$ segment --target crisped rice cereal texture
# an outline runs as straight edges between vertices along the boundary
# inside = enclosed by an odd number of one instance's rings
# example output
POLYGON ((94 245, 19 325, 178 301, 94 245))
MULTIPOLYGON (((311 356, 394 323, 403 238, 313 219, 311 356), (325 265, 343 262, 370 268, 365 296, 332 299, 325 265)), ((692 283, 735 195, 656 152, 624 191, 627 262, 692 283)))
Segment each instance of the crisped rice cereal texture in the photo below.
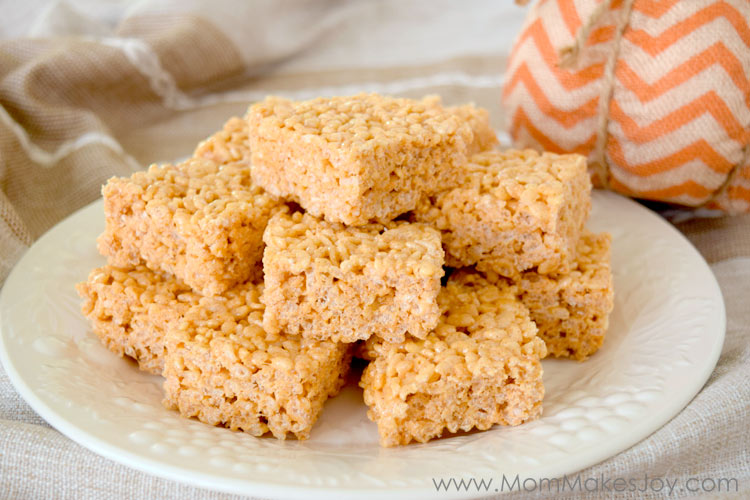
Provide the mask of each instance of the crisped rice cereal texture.
POLYGON ((283 205, 251 181, 245 120, 231 119, 222 132, 217 133, 199 146, 194 157, 177 165, 153 165, 147 171, 137 172, 129 178, 111 178, 103 189, 106 229, 98 241, 99 252, 109 258, 109 264, 119 267, 133 266, 142 262, 152 269, 171 273, 200 293, 207 295, 218 294, 239 283, 261 278, 262 234, 271 215, 283 205))
POLYGON ((594 234, 585 230, 577 245, 577 254, 572 271, 562 274, 541 275, 533 270, 523 273, 517 283, 521 300, 528 308, 539 330, 539 336, 545 341, 548 354, 555 357, 568 358, 583 361, 596 352, 602 346, 608 327, 609 317, 614 305, 614 297, 610 258, 611 237, 608 233, 594 234))
POLYGON ((347 343, 366 339, 375 334, 394 342, 402 341, 407 332, 416 337, 425 337, 436 325, 440 315, 436 299, 439 291, 444 257, 439 232, 425 225, 405 222, 348 227, 297 212, 293 214, 279 214, 270 221, 264 235, 266 247, 263 260, 266 287, 262 299, 266 307, 263 323, 268 331, 284 331, 315 339, 328 339, 347 343))
POLYGON ((370 419, 377 423, 382 446, 404 445, 413 441, 424 442, 439 437, 446 431, 451 432, 488 429, 494 424, 517 425, 539 417, 542 410, 543 387, 541 358, 546 354, 544 342, 536 336, 536 328, 527 310, 516 297, 517 289, 505 284, 493 285, 475 272, 461 271, 450 277, 438 298, 442 313, 440 325, 424 339, 408 338, 404 343, 389 343, 375 337, 366 342, 364 357, 372 360, 366 368, 360 383, 370 419))
POLYGON ((243 163, 248 166, 251 157, 250 152, 248 133, 247 118, 231 117, 224 125, 222 129, 206 139, 199 144, 194 152, 193 156, 211 160, 219 164, 235 163, 243 163))
POLYGON ((290 434, 299 439, 307 438, 327 399, 337 393, 344 382, 350 361, 347 345, 326 341, 317 341, 283 333, 267 333, 262 326, 263 305, 259 301, 263 285, 245 284, 231 289, 220 296, 202 297, 198 304, 188 309, 178 327, 167 332, 167 353, 164 371, 165 405, 180 412, 183 416, 194 417, 205 423, 245 431, 257 437, 270 431, 277 439, 284 439, 290 434))
POLYGON ((190 306, 198 302, 199 295, 194 293, 184 284, 173 278, 167 278, 141 265, 131 268, 116 268, 108 265, 92 270, 87 281, 76 285, 79 294, 84 300, 82 311, 105 346, 118 355, 132 357, 141 369, 156 374, 162 374, 165 354, 165 336, 167 329, 174 325, 190 306))
POLYGON ((589 213, 591 185, 584 157, 577 155, 540 154, 532 150, 508 150, 503 152, 487 151, 474 155, 450 188, 435 195, 423 197, 413 213, 413 220, 431 224, 442 232, 447 265, 455 267, 476 265, 480 271, 492 271, 505 276, 517 277, 523 270, 534 269, 541 274, 570 271, 575 255, 575 246, 589 213))
POLYGON ((452 180, 471 154, 494 145, 497 141, 486 111, 469 105, 454 108, 444 107, 438 97, 433 96, 418 100, 387 97, 374 94, 360 94, 347 97, 320 98, 296 102, 276 97, 269 97, 251 106, 248 112, 254 181, 274 195, 297 202, 308 212, 331 222, 359 225, 374 221, 384 223, 414 208, 422 193, 433 193, 452 180))

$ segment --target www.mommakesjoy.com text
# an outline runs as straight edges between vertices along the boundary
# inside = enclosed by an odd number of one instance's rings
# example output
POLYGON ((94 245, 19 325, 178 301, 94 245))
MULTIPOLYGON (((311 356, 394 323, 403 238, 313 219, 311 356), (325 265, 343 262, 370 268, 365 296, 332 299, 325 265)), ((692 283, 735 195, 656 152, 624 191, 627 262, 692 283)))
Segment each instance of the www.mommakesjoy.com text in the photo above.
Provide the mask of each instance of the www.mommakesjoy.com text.
POLYGON ((505 475, 499 478, 433 478, 432 482, 437 491, 451 492, 511 492, 515 491, 536 492, 552 492, 557 493, 570 492, 655 492, 669 495, 685 493, 704 492, 739 492, 739 481, 735 478, 709 478, 691 477, 686 479, 644 475, 639 477, 613 477, 602 475, 589 477, 580 475, 570 476, 566 475, 558 478, 523 478, 518 475, 509 477, 505 475))

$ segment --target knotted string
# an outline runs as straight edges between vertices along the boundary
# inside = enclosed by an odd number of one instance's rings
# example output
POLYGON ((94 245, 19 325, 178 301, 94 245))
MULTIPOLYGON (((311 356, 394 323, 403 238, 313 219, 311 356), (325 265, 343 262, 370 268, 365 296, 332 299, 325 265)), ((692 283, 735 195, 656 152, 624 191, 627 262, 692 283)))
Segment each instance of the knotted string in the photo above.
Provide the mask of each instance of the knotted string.
POLYGON ((613 0, 604 0, 596 7, 587 20, 577 32, 575 38, 574 43, 559 50, 558 66, 565 68, 574 68, 577 62, 580 52, 585 45, 589 37, 591 30, 598 24, 602 17, 610 8, 613 0))

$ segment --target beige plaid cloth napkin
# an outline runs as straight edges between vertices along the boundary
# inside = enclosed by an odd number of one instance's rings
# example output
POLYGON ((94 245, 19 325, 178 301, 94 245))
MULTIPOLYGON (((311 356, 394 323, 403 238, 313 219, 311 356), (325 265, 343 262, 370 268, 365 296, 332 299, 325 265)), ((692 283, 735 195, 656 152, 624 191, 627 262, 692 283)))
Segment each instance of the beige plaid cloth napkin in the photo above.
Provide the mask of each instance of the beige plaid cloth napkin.
MULTIPOLYGON (((242 114, 249 103, 270 93, 298 98, 369 91, 412 96, 439 92, 448 103, 472 101, 491 110, 494 125, 501 129, 504 122, 499 103, 505 59, 525 13, 510 2, 433 0, 323 1, 299 0, 231 2, 161 1, 129 3, 115 0, 46 3, 42 0, 30 0, 7 7, 0 22, 0 180, 0 283, 32 242, 62 218, 99 197, 101 184, 112 175, 126 175, 153 162, 168 161, 188 155, 199 140, 218 129, 229 116, 242 114)), ((706 386, 678 416, 650 437, 630 449, 583 472, 583 476, 635 477, 662 476, 685 481, 688 477, 737 478, 740 489, 736 498, 750 496, 750 253, 749 215, 732 218, 689 220, 678 225, 710 262, 725 296, 728 317, 727 336, 720 362, 706 386)), ((234 498, 150 476, 97 456, 61 435, 33 412, 16 393, 0 369, 0 499, 73 498, 79 499, 182 498, 234 498)), ((661 493, 623 493, 620 498, 659 498, 661 493)), ((597 498, 600 493, 580 494, 572 498, 597 498)))

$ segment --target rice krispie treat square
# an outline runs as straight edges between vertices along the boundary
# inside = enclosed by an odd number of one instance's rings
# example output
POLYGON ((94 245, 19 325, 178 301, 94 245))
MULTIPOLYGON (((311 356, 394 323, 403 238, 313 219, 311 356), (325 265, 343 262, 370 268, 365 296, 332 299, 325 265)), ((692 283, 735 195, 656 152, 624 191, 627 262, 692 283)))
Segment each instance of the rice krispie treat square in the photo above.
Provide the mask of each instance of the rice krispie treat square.
POLYGON ((263 304, 259 301, 263 285, 244 284, 227 291, 221 296, 204 297, 186 312, 176 327, 167 332, 167 351, 164 372, 165 405, 187 417, 194 417, 205 423, 245 431, 257 437, 270 431, 277 439, 285 439, 289 433, 299 439, 307 438, 327 399, 337 394, 344 382, 350 361, 347 345, 326 341, 317 341, 283 333, 267 333, 262 326, 263 304))
POLYGON ((435 327, 440 315, 436 299, 439 291, 444 257, 439 233, 426 225, 398 222, 351 227, 318 219, 306 213, 297 212, 292 214, 277 214, 269 223, 264 236, 266 247, 263 259, 266 286, 262 299, 265 305, 264 326, 270 332, 283 331, 315 339, 327 339, 348 343, 366 339, 375 334, 394 342, 402 341, 407 332, 416 337, 423 337, 435 327))
POLYGON ((536 329, 525 306, 518 300, 516 288, 505 284, 493 285, 476 273, 461 271, 450 277, 438 298, 442 313, 439 325, 424 339, 408 338, 402 343, 389 343, 375 337, 367 341, 364 356, 372 360, 365 369, 360 385, 364 390, 364 399, 369 408, 368 417, 378 424, 381 446, 405 445, 412 441, 423 442, 439 437, 446 431, 451 432, 488 429, 494 424, 517 425, 541 416, 544 391, 541 360, 546 354, 544 342, 536 336, 536 329))
POLYGON ((447 265, 457 267, 476 265, 480 271, 492 271, 505 276, 516 276, 526 269, 534 269, 541 274, 569 271, 575 255, 575 246, 589 213, 591 185, 584 157, 577 155, 540 154, 532 150, 508 150, 503 152, 487 151, 475 154, 449 188, 435 195, 423 197, 413 213, 413 220, 431 224, 442 232, 447 265))
POLYGON ((233 163, 242 163, 249 165, 251 155, 250 153, 247 118, 231 117, 224 125, 221 130, 199 143, 193 154, 194 157, 199 157, 208 159, 220 164, 233 163))
POLYGON ((241 282, 261 278, 262 234, 268 220, 275 211, 286 207, 251 181, 246 135, 245 120, 233 119, 227 124, 227 128, 201 144, 196 152, 197 156, 177 165, 153 165, 146 171, 134 173, 130 178, 112 178, 103 188, 106 223, 106 229, 99 239, 99 252, 108 257, 110 264, 119 267, 133 266, 142 262, 152 269, 171 273, 200 293, 207 295, 218 294, 241 282))
MULTIPOLYGON (((614 297, 610 258, 611 237, 608 233, 594 234, 585 230, 577 245, 577 252, 572 269, 568 273, 543 275, 533 271, 524 272, 516 282, 521 300, 528 308, 539 330, 539 335, 545 342, 549 355, 583 361, 596 352, 602 346, 608 327, 610 314, 614 305, 614 297)), ((497 280, 497 276, 489 275, 490 280, 497 280)))
POLYGON ((108 265, 92 270, 87 281, 76 285, 77 292, 85 300, 81 311, 91 323, 93 330, 107 348, 116 354, 133 358, 142 370, 157 374, 162 372, 165 354, 165 335, 170 326, 174 325, 190 306, 197 303, 200 296, 178 280, 156 273, 142 265, 131 268, 117 268, 108 265))
POLYGON ((470 155, 497 142, 486 111, 470 106, 454 108, 444 107, 437 96, 416 100, 381 96, 376 94, 360 94, 347 97, 320 98, 298 102, 276 97, 269 97, 251 106, 248 112, 254 181, 274 195, 298 202, 307 212, 332 222, 360 225, 375 221, 386 222, 414 208, 422 193, 433 193, 455 176, 456 169, 462 166, 470 155))

